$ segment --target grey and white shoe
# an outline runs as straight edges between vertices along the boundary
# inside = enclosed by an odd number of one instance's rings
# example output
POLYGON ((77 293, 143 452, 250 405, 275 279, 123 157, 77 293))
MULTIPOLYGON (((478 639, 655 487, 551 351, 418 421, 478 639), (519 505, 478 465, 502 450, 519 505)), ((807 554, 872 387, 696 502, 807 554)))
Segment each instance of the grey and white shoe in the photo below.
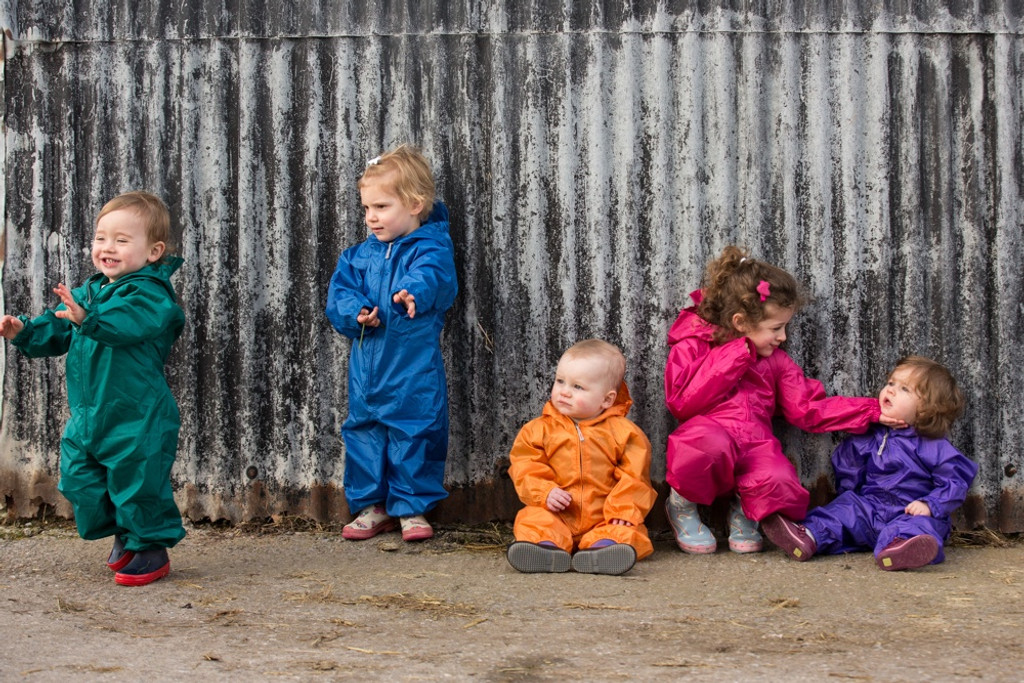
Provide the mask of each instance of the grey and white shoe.
POLYGON ((556 547, 549 547, 525 541, 516 541, 509 545, 507 552, 507 559, 511 566, 521 572, 528 573, 559 573, 566 572, 570 569, 571 557, 568 552, 556 547))
POLYGON ((746 517, 742 510, 740 501, 736 497, 731 501, 729 515, 729 524, 730 532, 728 541, 730 550, 737 553, 749 553, 760 552, 763 547, 763 539, 758 530, 758 524, 746 517))
POLYGON ((711 530, 701 522, 696 504, 684 498, 673 489, 671 489, 665 505, 666 515, 674 533, 676 542, 679 548, 687 553, 698 554, 707 554, 714 553, 717 548, 717 542, 711 530))
POLYGON ((572 568, 579 573, 613 575, 620 575, 626 573, 636 564, 636 551, 631 545, 620 543, 605 546, 581 550, 572 556, 572 568))

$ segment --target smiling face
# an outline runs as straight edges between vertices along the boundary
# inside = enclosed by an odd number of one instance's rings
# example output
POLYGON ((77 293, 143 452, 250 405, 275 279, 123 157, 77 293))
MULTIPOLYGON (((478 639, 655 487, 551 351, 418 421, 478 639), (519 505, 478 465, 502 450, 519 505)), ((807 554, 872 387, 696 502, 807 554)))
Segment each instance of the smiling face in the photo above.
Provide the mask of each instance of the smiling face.
POLYGON ((148 232, 144 220, 137 212, 127 209, 119 209, 103 215, 97 222, 91 253, 94 266, 112 282, 125 275, 138 271, 146 265, 158 261, 163 254, 166 247, 164 242, 150 242, 148 232))
POLYGON ((379 241, 387 243, 406 235, 420 227, 419 215, 423 208, 423 202, 418 202, 413 206, 405 206, 399 197, 393 192, 389 181, 393 173, 364 181, 360 189, 361 202, 364 208, 366 224, 379 241))
POLYGON ((613 404, 617 395, 616 391, 608 387, 608 374, 607 363, 598 358, 588 357, 563 357, 557 367, 555 380, 551 393, 551 401, 559 412, 575 420, 584 420, 596 417, 613 404))
POLYGON ((909 425, 914 425, 917 419, 920 402, 920 398, 917 392, 916 376, 912 369, 905 367, 897 367, 891 374, 879 395, 879 401, 882 414, 886 416, 902 420, 909 425))
POLYGON ((765 317, 755 325, 746 324, 742 315, 738 313, 733 316, 733 323, 734 327, 753 342, 758 356, 763 357, 769 357, 787 338, 786 327, 795 313, 795 308, 784 308, 768 303, 764 307, 765 317))

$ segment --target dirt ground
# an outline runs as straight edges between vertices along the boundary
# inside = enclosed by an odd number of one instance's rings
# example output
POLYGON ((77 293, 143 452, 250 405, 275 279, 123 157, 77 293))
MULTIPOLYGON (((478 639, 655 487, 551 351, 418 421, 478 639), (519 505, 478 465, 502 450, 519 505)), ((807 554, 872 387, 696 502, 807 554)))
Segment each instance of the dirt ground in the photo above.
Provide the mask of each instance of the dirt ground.
POLYGON ((816 558, 796 564, 776 550, 743 556, 724 551, 701 557, 683 555, 661 533, 654 554, 623 577, 518 574, 503 559, 509 528, 443 528, 433 541, 406 545, 394 532, 363 543, 343 541, 338 529, 310 529, 286 524, 245 530, 195 526, 171 555, 171 576, 144 588, 117 587, 104 563, 109 542, 82 542, 68 524, 0 526, 0 679, 32 681, 439 680, 525 681, 570 680, 818 681, 1021 680, 1024 675, 1024 544, 1017 540, 1003 546, 949 547, 946 563, 913 572, 879 572, 868 554, 816 558))

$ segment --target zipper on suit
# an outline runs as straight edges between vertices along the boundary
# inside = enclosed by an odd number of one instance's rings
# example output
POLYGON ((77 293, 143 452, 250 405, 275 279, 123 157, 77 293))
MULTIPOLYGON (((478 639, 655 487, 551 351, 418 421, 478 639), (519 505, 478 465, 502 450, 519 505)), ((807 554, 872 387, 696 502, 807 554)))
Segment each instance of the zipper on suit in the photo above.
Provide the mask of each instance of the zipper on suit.
MULTIPOLYGON (((391 274, 389 264, 393 243, 388 241, 384 259, 385 263, 381 271, 381 276, 378 284, 376 301, 380 301, 384 300, 385 289, 390 286, 391 274)), ((377 358, 377 352, 367 354, 368 377, 373 377, 377 358)), ((376 329, 383 334, 381 329, 384 325, 384 312, 382 307, 379 307, 379 313, 378 318, 381 322, 381 326, 376 329)), ((379 339, 377 344, 370 344, 370 348, 375 350, 382 343, 379 339)), ((381 335, 372 335, 375 338, 381 335)))
POLYGON ((584 444, 585 438, 578 422, 573 419, 573 423, 578 435, 578 456, 580 479, 579 489, 580 489, 578 511, 577 520, 578 518, 577 528, 581 527, 583 522, 584 512, 584 444))
POLYGON ((886 445, 888 437, 891 431, 891 430, 887 429, 884 435, 876 454, 880 458, 886 445))

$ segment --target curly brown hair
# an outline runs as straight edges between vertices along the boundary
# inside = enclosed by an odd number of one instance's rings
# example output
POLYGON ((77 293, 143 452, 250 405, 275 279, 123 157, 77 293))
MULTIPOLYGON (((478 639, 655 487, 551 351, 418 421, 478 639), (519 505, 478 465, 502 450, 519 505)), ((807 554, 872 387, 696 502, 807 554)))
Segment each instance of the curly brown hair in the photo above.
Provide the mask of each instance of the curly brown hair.
POLYGON ((914 389, 919 399, 917 415, 914 427, 920 435, 931 438, 941 438, 947 435, 954 421, 962 414, 965 404, 964 397, 951 373, 946 367, 931 359, 915 355, 909 355, 898 361, 890 376, 901 368, 909 370, 914 383, 914 389))
POLYGON ((735 314, 740 313, 748 324, 756 325, 766 317, 765 307, 770 303, 780 308, 797 310, 804 305, 805 299, 796 280, 786 271, 776 266, 750 257, 746 251, 734 245, 725 246, 719 257, 707 265, 702 285, 702 299, 696 311, 700 317, 718 327, 715 333, 715 341, 719 344, 742 335, 734 326, 732 320, 735 314), (763 302, 758 288, 763 280, 768 283, 770 292, 763 302))

